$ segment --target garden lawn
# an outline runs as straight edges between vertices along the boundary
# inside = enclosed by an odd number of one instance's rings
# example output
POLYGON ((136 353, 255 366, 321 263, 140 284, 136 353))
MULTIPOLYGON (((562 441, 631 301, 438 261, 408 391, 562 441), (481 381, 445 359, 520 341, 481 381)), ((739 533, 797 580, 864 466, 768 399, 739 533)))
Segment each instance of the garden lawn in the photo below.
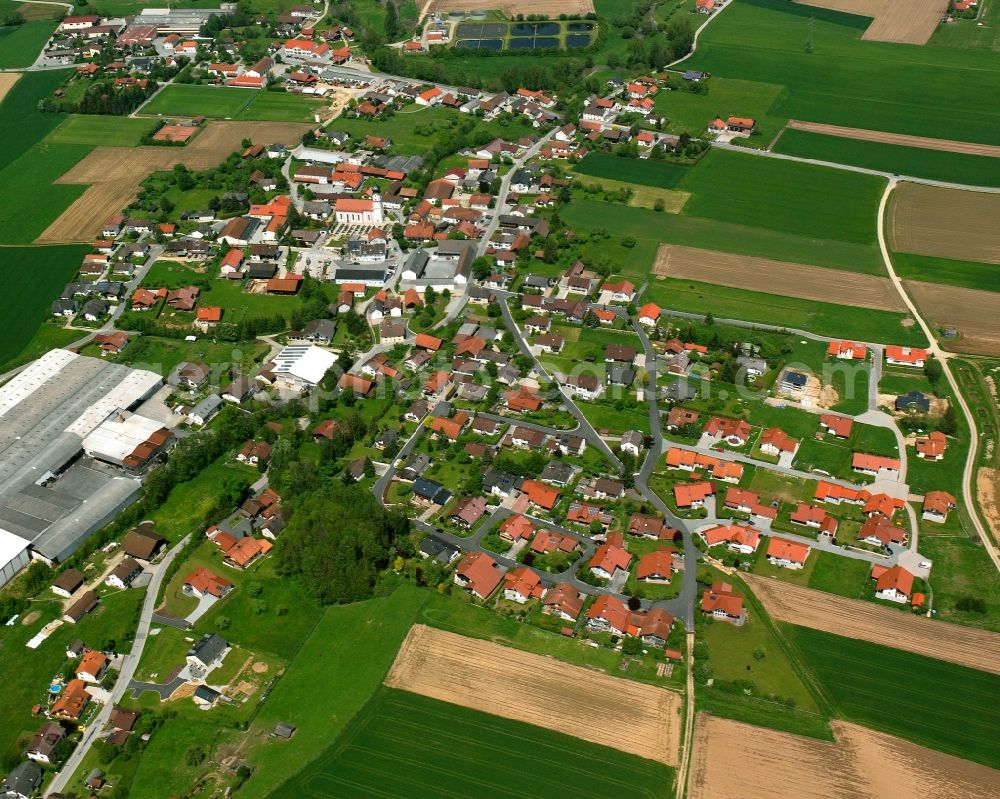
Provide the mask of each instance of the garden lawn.
POLYGON ((138 146, 143 136, 153 129, 155 122, 149 119, 124 117, 74 114, 69 116, 53 131, 46 138, 47 143, 56 144, 90 145, 130 147, 138 146))
POLYGON ((926 523, 921 526, 920 553, 933 561, 934 566, 930 580, 934 595, 934 605, 938 619, 1000 632, 1000 576, 982 546, 961 535, 937 535, 940 526, 932 523, 926 523), (983 598, 987 602, 986 613, 979 613, 959 610, 955 604, 964 597, 983 598))
POLYGON ((203 721, 184 717, 174 717, 166 720, 156 732, 143 752, 128 795, 134 799, 160 799, 165 796, 181 796, 192 788, 196 768, 188 764, 188 753, 197 748, 210 753, 224 736, 233 736, 233 732, 207 718, 203 721))
MULTIPOLYGON (((690 199, 682 214, 665 214, 645 209, 574 196, 573 201, 560 210, 564 222, 578 233, 599 230, 609 232, 620 238, 630 237, 641 241, 663 242, 706 249, 878 275, 884 275, 884 266, 876 246, 843 240, 825 239, 772 229, 769 225, 759 226, 733 221, 703 218, 690 214, 690 199)), ((720 196, 728 196, 728 189, 722 187, 723 194, 715 196, 709 201, 723 204, 720 196)), ((871 209, 871 227, 874 236, 875 210, 871 209)), ((735 154, 747 158, 765 159, 750 155, 735 154)), ((703 201, 697 208, 709 211, 703 201)), ((651 259, 646 266, 646 275, 652 265, 651 259)), ((685 191, 693 190, 682 185, 685 191)), ((615 243, 613 238, 606 241, 615 243)))
POLYGON ((253 482, 259 475, 256 468, 239 465, 227 465, 224 456, 205 468, 193 479, 177 484, 171 491, 166 500, 150 517, 156 525, 157 532, 173 543, 189 533, 200 535, 204 533, 203 527, 208 521, 206 517, 216 504, 227 480, 242 476, 253 482))
POLYGON ((195 342, 187 342, 181 339, 164 338, 155 336, 144 336, 133 340, 117 359, 135 367, 149 369, 166 377, 179 363, 189 360, 201 362, 221 371, 234 364, 241 364, 244 373, 249 373, 255 363, 259 363, 270 348, 263 342, 247 342, 240 344, 229 342, 212 343, 209 339, 200 339, 195 342))
POLYGON ((552 731, 406 692, 381 688, 344 733, 317 761, 275 792, 276 797, 299 797, 305 795, 377 795, 384 798, 419 799, 441 796, 444 783, 452 796, 467 796, 497 794, 542 796, 569 795, 583 799, 613 796, 638 799, 663 795, 672 786, 674 771, 670 767, 552 731), (519 764, 516 780, 523 788, 512 788, 511 762, 519 764))
POLYGON ((1000 750, 996 745, 1000 732, 1000 705, 993 701, 1000 692, 1000 676, 859 640, 842 637, 803 627, 782 624, 783 630, 795 644, 802 659, 815 676, 838 714, 844 718, 934 749, 995 768, 1000 767, 1000 750))
POLYGON ((584 414, 593 427, 599 432, 605 430, 611 433, 623 433, 629 430, 638 430, 644 434, 649 432, 649 417, 645 404, 641 404, 635 408, 624 407, 620 410, 609 404, 576 400, 576 404, 584 414))
POLYGON ((19 358, 30 347, 34 354, 39 354, 50 346, 61 346, 80 337, 80 332, 66 334, 54 325, 42 326, 45 319, 50 316, 50 303, 59 296, 65 283, 75 275, 83 256, 91 249, 84 245, 61 245, 57 246, 42 246, 0 247, 0 272, 9 277, 20 275, 31 279, 8 279, 4 302, 6 313, 5 334, 0 342, 0 364, 8 364, 19 358))
POLYGON ((714 76, 742 78, 785 88, 768 112, 773 116, 942 138, 995 144, 1000 115, 1000 107, 982 103, 995 90, 994 53, 988 50, 909 46, 860 40, 870 22, 868 18, 777 0, 740 0, 703 30, 696 53, 676 68, 705 70, 714 76))
POLYGON ((786 129, 774 147, 775 152, 855 166, 909 176, 977 186, 1000 186, 1000 159, 996 158, 862 140, 792 129, 786 129))
POLYGON ((405 584, 387 596, 349 605, 328 608, 259 711, 250 732, 254 743, 244 754, 255 766, 254 776, 240 791, 248 797, 259 799, 269 795, 299 768, 315 760, 342 731, 382 682, 402 641, 429 593, 405 584), (279 720, 297 725, 296 735, 290 741, 279 741, 265 737, 279 720), (288 768, 294 761, 296 768, 288 768))
POLYGON ((202 116, 218 118, 236 118, 255 100, 260 92, 251 89, 175 83, 165 86, 142 110, 142 115, 179 116, 202 116))
POLYGON ((862 598, 863 591, 869 577, 870 565, 867 561, 839 556, 832 553, 815 550, 808 556, 816 562, 806 585, 810 588, 854 599, 862 598))

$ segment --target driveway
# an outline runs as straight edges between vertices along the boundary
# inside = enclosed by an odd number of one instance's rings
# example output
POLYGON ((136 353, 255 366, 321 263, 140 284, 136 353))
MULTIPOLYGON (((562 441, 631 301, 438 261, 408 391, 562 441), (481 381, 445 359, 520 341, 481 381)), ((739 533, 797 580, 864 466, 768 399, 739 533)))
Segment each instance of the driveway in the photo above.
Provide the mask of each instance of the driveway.
POLYGON ((213 607, 219 599, 210 595, 203 595, 199 600, 197 607, 184 620, 190 625, 192 625, 213 607))

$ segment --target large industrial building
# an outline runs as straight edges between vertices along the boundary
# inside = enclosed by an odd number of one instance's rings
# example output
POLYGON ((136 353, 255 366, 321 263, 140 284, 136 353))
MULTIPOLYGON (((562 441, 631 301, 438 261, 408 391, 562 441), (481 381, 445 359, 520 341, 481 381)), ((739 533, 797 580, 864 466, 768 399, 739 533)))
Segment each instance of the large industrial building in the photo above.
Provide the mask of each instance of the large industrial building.
POLYGON ((133 475, 167 445, 173 434, 161 425, 130 412, 156 391, 163 382, 159 374, 56 349, 34 362, 0 389, 0 586, 7 582, 26 563, 29 556, 53 563, 66 559, 93 532, 103 526, 136 497, 141 482, 133 475))

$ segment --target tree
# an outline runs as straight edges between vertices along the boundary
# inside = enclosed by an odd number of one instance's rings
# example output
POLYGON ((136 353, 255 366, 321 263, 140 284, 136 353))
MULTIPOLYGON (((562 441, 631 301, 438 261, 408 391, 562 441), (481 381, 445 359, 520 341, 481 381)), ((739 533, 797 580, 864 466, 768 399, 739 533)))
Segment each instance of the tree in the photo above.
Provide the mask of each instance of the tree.
POLYGON ((637 596, 633 595, 628 598, 627 605, 630 610, 634 612, 639 610, 641 607, 641 599, 637 596))
POLYGON ((276 548, 278 573, 300 577, 310 592, 322 603, 343 603, 357 601, 371 596, 378 572, 389 565, 397 541, 402 541, 409 532, 409 521, 402 515, 389 513, 371 494, 355 485, 349 486, 328 483, 302 493, 291 503, 291 516, 276 548))
POLYGON ((950 402, 938 425, 938 430, 945 435, 954 435, 957 430, 957 415, 953 404, 950 402))
POLYGON ((386 7, 385 32, 386 38, 390 41, 397 39, 402 32, 398 10, 393 0, 388 0, 386 7))

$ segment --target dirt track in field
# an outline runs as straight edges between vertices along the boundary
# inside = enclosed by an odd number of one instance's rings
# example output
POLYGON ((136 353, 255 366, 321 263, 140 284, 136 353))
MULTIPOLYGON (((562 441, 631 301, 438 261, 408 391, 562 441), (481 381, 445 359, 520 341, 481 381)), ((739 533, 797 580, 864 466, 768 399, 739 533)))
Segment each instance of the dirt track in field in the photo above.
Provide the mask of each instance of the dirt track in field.
POLYGON ((941 343, 946 349, 983 355, 1000 355, 1000 293, 945 285, 904 280, 904 286, 926 320, 934 327, 955 326, 962 335, 957 339, 942 339, 941 343))
POLYGON ((883 310, 902 311, 906 308, 888 278, 787 262, 661 243, 653 269, 654 275, 674 278, 691 279, 740 289, 771 293, 808 300, 842 304, 883 310))
POLYGON ((1000 264, 1000 225, 996 224, 1000 216, 1000 194, 967 191, 903 182, 893 192, 888 223, 889 243, 894 250, 932 256, 986 263, 1000 264))
POLYGON ((0 73, 0 103, 20 77, 20 73, 0 73))
POLYGON ((977 488, 978 496, 983 513, 995 535, 1000 529, 1000 470, 982 467, 977 474, 977 488))
POLYGON ((992 157, 1000 157, 1000 146, 893 133, 797 120, 789 120, 787 127, 792 129, 844 138, 965 154, 992 157))
POLYGON ((498 10, 511 17, 517 14, 545 14, 556 20, 560 14, 585 14, 595 11, 592 0, 432 0, 428 7, 427 13, 454 11, 487 11, 498 10))
POLYGON ((925 618, 859 600, 849 599, 768 578, 748 574, 743 577, 761 601, 769 614, 775 619, 847 637, 864 640, 1000 675, 1000 634, 925 618))
POLYGON ((535 725, 671 765, 677 765, 681 703, 679 694, 496 644, 414 624, 406 638, 384 684, 495 715, 535 725))
POLYGON ((998 771, 845 722, 833 722, 834 743, 756 727, 699 713, 696 719, 688 799, 802 799, 891 799, 895 797, 921 797, 925 799, 988 799, 997 795, 1000 783, 998 771))
POLYGON ((59 179, 56 183, 89 184, 89 188, 36 239, 36 243, 91 241, 97 236, 107 219, 119 212, 134 199, 143 180, 154 171, 170 169, 181 162, 193 170, 203 170, 217 165, 241 146, 242 140, 248 138, 256 143, 265 144, 279 142, 289 145, 295 144, 310 126, 304 123, 211 121, 186 147, 98 147, 59 179))
POLYGON ((845 12, 873 18, 872 22, 861 38, 867 40, 923 45, 933 34, 948 8, 948 0, 910 0, 906 3, 895 0, 797 0, 800 4, 845 12))

